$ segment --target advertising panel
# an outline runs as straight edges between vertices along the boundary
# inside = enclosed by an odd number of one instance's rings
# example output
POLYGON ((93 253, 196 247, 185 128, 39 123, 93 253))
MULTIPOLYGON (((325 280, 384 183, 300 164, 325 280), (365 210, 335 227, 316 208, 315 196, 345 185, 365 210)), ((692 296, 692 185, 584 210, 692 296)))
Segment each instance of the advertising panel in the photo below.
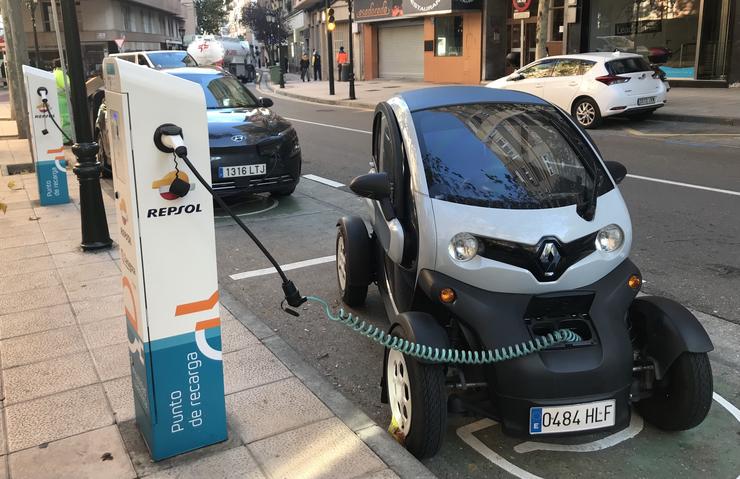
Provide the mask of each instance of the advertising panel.
POLYGON ((481 0, 357 0, 353 1, 354 9, 354 17, 357 22, 364 22, 414 17, 432 14, 450 13, 454 11, 477 10, 481 9, 481 0))

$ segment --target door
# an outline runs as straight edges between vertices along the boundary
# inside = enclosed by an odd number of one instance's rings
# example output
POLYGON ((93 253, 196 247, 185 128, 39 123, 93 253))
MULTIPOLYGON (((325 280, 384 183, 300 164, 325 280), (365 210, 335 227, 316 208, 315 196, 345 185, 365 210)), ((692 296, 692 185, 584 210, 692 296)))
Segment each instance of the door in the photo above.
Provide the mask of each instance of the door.
POLYGON ((556 60, 552 71, 552 75, 545 81, 544 98, 548 101, 558 106, 568 112, 570 112, 572 102, 578 94, 583 80, 583 75, 595 62, 569 58, 556 60))
POLYGON ((378 29, 378 48, 379 74, 380 78, 395 79, 406 79, 423 80, 424 74, 424 53, 423 49, 424 39, 423 23, 401 23, 394 21, 387 25, 381 25, 378 29))
POLYGON ((551 75, 555 62, 556 61, 545 59, 519 70, 518 75, 514 74, 508 82, 506 88, 521 91, 535 95, 543 98, 546 79, 547 81, 551 75))

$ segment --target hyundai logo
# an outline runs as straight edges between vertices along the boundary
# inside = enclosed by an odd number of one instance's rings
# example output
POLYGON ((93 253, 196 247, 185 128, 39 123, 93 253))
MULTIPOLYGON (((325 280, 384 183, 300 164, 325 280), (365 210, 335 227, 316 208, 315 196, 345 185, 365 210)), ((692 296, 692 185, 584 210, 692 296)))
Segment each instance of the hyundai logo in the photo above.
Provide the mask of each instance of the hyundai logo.
POLYGON ((552 241, 548 241, 543 244, 541 252, 538 259, 544 271, 544 275, 547 277, 553 276, 561 259, 561 255, 556 244, 552 241))
POLYGON ((231 137, 231 140, 235 142, 242 142, 245 140, 245 136, 243 135, 235 135, 231 137))

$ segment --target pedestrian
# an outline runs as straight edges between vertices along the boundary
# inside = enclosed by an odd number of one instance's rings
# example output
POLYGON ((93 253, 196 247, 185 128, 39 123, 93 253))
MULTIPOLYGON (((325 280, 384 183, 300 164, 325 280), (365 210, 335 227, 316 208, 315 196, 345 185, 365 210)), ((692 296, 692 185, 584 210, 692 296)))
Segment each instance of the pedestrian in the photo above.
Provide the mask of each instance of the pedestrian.
MULTIPOLYGON (((52 112, 52 114, 56 114, 61 127, 67 138, 71 138, 72 134, 72 126, 70 122, 68 107, 68 101, 64 85, 65 85, 65 75, 61 68, 61 62, 59 59, 55 59, 53 72, 55 79, 57 90, 59 108, 59 112, 52 112)), ((67 76, 67 84, 69 84, 69 80, 67 76)))
POLYGON ((342 69, 342 65, 348 63, 348 56, 346 52, 344 51, 344 47, 340 46, 339 52, 337 54, 336 58, 338 69, 338 81, 342 81, 341 76, 342 69))
POLYGON ((321 57, 319 53, 314 49, 313 51, 312 60, 314 79, 316 81, 322 81, 321 70, 321 57))
POLYGON ((308 71, 309 69, 310 63, 308 55, 304 53, 301 58, 300 63, 300 69, 301 79, 303 82, 308 81, 310 82, 310 75, 308 71))
POLYGON ((288 73, 288 61, 287 57, 282 57, 280 61, 281 68, 283 73, 285 74, 288 73))

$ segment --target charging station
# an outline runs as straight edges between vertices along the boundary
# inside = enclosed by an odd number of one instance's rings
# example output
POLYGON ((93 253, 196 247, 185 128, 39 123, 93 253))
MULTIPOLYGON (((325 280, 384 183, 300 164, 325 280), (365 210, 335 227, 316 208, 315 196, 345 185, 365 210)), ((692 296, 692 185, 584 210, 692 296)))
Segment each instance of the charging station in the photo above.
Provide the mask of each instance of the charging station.
POLYGON ((25 65, 22 65, 29 113, 29 123, 31 131, 32 148, 39 190, 40 202, 42 206, 69 203, 69 196, 62 133, 52 120, 52 115, 58 124, 62 123, 59 111, 57 89, 55 79, 52 73, 25 65))
POLYGON ((122 60, 109 57, 104 60, 103 68, 119 235, 125 317, 127 322, 136 422, 155 461, 227 439, 213 208, 212 198, 182 161, 176 161, 173 153, 163 153, 155 144, 155 131, 164 124, 177 124, 180 128, 193 165, 210 184, 210 160, 205 98, 200 85, 122 60))

